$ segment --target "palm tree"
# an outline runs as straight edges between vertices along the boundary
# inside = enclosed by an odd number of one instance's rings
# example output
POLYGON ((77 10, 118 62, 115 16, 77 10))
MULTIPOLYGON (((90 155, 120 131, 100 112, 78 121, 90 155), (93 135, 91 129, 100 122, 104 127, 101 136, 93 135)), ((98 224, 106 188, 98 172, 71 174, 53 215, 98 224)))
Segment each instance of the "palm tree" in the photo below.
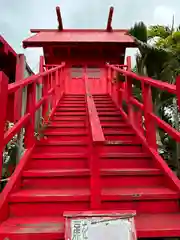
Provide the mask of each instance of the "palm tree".
MULTIPOLYGON (((134 39, 137 44, 139 50, 136 57, 136 72, 141 75, 149 76, 149 77, 170 83, 175 83, 176 76, 180 71, 180 48, 178 44, 176 44, 180 42, 180 33, 178 28, 176 32, 174 29, 174 20, 171 28, 164 26, 158 26, 160 25, 151 26, 148 30, 144 22, 137 23, 129 30, 129 34, 134 37, 134 39)), ((179 118, 175 101, 175 97, 170 94, 166 92, 163 92, 153 88, 152 91, 152 95, 154 106, 154 111, 159 117, 179 130, 179 118)), ((179 144, 176 144, 165 132, 158 128, 158 134, 162 142, 160 152, 173 170, 177 169, 178 174, 180 177, 180 168, 179 161, 180 157, 179 144)), ((141 101, 140 87, 138 81, 133 81, 134 87, 134 92, 136 93, 136 97, 141 101)))

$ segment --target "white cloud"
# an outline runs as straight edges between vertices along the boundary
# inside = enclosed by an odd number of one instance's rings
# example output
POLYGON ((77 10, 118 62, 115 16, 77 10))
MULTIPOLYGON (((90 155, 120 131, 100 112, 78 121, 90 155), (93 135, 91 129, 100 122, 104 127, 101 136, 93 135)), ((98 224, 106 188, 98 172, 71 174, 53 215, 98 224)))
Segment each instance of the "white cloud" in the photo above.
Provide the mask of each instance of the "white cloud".
POLYGON ((163 6, 157 6, 154 11, 154 23, 159 24, 171 25, 172 23, 173 15, 175 15, 175 13, 174 9, 169 7, 170 6, 165 6, 161 5, 163 6))
MULTIPOLYGON (((9 0, 0 0, 0 32, 18 53, 25 52, 28 62, 33 69, 38 65, 40 50, 34 49, 26 50, 22 49, 22 41, 30 35, 29 30, 31 28, 56 28, 57 24, 55 10, 55 6, 60 5, 63 19, 64 27, 67 28, 105 28, 107 22, 108 10, 112 4, 115 8, 113 22, 113 28, 128 28, 138 21, 143 21, 147 24, 171 24, 174 9, 180 9, 180 0, 174 0, 171 1, 167 0, 139 0, 135 1, 129 0, 75 0, 15 0, 17 1, 9 0)), ((180 17, 177 13, 176 20, 177 24, 180 23, 180 17)))

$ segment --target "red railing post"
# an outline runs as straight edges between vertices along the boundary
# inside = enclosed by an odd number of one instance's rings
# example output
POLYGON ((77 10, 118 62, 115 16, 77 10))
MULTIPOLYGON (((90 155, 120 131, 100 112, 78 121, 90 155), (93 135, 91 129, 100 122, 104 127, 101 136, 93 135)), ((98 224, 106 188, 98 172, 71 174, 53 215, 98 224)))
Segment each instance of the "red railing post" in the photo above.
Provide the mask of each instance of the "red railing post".
POLYGON ((123 95, 124 88, 123 90, 123 83, 120 81, 118 81, 117 88, 117 95, 118 93, 117 99, 119 107, 123 106, 122 105, 123 95))
POLYGON ((101 205, 101 184, 100 167, 100 155, 103 144, 102 142, 93 142, 92 145, 92 150, 90 158, 90 162, 91 180, 91 184, 90 182, 91 190, 91 209, 100 209, 101 205))
MULTIPOLYGON (((42 93, 42 97, 43 97, 47 96, 48 92, 49 79, 48 74, 47 76, 43 78, 43 84, 42 93)), ((45 122, 47 120, 47 116, 49 108, 48 105, 48 99, 46 99, 43 104, 42 107, 42 116, 45 122)))
POLYGON ((112 84, 113 78, 113 71, 114 70, 110 69, 110 82, 109 80, 110 86, 110 94, 112 98, 113 96, 113 82, 112 84))
MULTIPOLYGON (((44 72, 44 57, 42 56, 40 56, 39 70, 39 74, 40 73, 44 72)), ((42 84, 42 78, 43 77, 39 78, 39 83, 42 84)))
POLYGON ((0 72, 0 103, 2 103, 1 106, 0 123, 0 160, 1 158, 0 167, 0 180, 2 176, 3 158, 4 140, 4 136, 6 120, 7 109, 8 95, 8 79, 6 75, 2 72, 0 72))
POLYGON ((179 113, 180 111, 180 74, 178 77, 177 75, 176 82, 176 87, 177 101, 179 113))
POLYGON ((152 120, 150 115, 153 111, 152 97, 151 90, 151 86, 147 84, 143 83, 142 84, 142 91, 144 106, 145 129, 145 133, 146 139, 150 147, 156 150, 157 149, 156 138, 156 127, 153 120, 152 120))
POLYGON ((62 97, 64 89, 64 84, 65 84, 63 80, 63 73, 64 67, 60 69, 59 68, 58 79, 58 86, 59 92, 58 90, 59 94, 59 99, 62 97))
POLYGON ((85 74, 85 88, 87 107, 87 112, 89 120, 89 126, 91 135, 90 144, 90 153, 89 151, 90 159, 90 171, 91 175, 90 179, 91 199, 91 209, 100 209, 101 207, 101 189, 100 160, 100 154, 102 150, 105 140, 104 136, 100 122, 95 104, 93 99, 90 93, 87 76, 85 74))
POLYGON ((109 92, 108 88, 109 90, 108 86, 109 80, 109 67, 106 67, 105 70, 105 81, 106 87, 105 85, 106 89, 106 93, 108 94, 109 92))
POLYGON ((142 118, 142 112, 139 108, 138 111, 135 112, 135 120, 134 118, 136 126, 143 135, 144 135, 143 123, 142 118))
POLYGON ((36 83, 31 83, 27 88, 27 98, 26 113, 30 113, 30 118, 25 129, 26 129, 25 134, 25 145, 27 149, 33 146, 34 142, 34 138, 35 120, 35 113, 36 95, 36 83))
MULTIPOLYGON (((22 112, 21 113, 22 109, 22 89, 20 89, 16 91, 14 95, 15 96, 14 101, 14 122, 18 121, 20 119, 22 112)), ((15 81, 17 82, 23 79, 24 79, 25 63, 25 58, 24 54, 21 54, 17 56, 16 69, 16 74, 15 81)))
MULTIPOLYGON (((128 111, 128 115, 130 123, 132 123, 133 125, 134 120, 133 107, 130 100, 132 96, 132 78, 128 76, 126 76, 126 93, 127 101, 128 111)), ((127 70, 130 71, 131 69, 131 57, 128 56, 127 59, 127 70)))
MULTIPOLYGON (((42 87, 43 77, 39 77, 38 81, 36 85, 36 94, 37 92, 36 100, 39 101, 42 97, 42 87)), ((42 107, 40 107, 37 112, 36 115, 36 129, 39 129, 40 125, 42 120, 41 121, 42 115, 42 107)), ((40 56, 39 63, 39 73, 43 73, 44 71, 44 57, 42 56, 40 56)))

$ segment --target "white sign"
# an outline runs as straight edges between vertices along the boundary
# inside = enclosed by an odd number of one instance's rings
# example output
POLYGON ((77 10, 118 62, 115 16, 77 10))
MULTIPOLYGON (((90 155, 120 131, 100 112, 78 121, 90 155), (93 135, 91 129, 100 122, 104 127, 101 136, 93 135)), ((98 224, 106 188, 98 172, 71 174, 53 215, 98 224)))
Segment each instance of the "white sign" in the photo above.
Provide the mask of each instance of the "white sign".
POLYGON ((136 238, 133 218, 127 218, 129 219, 115 217, 117 218, 107 217, 93 217, 91 218, 86 218, 72 219, 71 222, 71 236, 72 237, 67 240, 101 240, 99 239, 108 240, 135 240, 136 238))

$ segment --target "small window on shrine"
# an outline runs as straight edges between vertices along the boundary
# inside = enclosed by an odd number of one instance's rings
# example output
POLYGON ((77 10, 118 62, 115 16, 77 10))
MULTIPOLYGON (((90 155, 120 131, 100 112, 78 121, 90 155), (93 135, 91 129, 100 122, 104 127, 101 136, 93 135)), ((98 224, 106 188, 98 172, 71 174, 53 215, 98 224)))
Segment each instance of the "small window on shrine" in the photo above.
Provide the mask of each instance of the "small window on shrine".
POLYGON ((75 65, 77 66, 72 66, 71 71, 71 77, 74 78, 82 78, 83 76, 83 67, 80 65, 75 65))
POLYGON ((89 67, 88 65, 87 72, 88 78, 95 78, 99 79, 101 76, 101 70, 98 66, 90 65, 89 67))

